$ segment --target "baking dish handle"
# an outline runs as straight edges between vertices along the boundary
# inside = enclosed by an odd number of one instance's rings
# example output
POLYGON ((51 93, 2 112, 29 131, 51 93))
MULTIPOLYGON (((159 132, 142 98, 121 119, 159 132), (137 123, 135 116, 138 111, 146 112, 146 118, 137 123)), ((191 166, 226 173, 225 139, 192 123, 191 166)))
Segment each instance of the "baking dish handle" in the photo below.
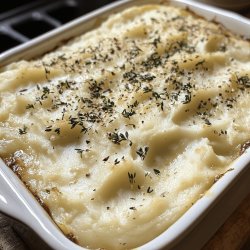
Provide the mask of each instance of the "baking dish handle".
POLYGON ((54 249, 67 250, 69 245, 73 249, 78 250, 82 250, 85 248, 82 248, 66 238, 50 218, 48 214, 44 210, 29 191, 27 189, 21 181, 5 164, 0 157, 0 211, 24 223, 31 228, 36 232, 54 249))

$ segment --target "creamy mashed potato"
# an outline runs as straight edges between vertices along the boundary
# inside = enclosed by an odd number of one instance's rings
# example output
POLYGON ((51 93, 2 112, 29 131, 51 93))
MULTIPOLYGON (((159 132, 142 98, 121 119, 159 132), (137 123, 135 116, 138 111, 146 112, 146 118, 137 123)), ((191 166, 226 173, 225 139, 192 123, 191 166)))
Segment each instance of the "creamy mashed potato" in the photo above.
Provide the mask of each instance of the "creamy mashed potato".
POLYGON ((82 246, 94 249, 130 249, 146 243, 167 229, 211 187, 218 177, 227 171, 233 161, 239 154, 241 145, 250 139, 250 43, 232 34, 219 25, 200 18, 185 10, 162 5, 147 5, 128 9, 121 13, 113 15, 97 29, 73 40, 65 45, 37 60, 16 62, 0 70, 0 156, 11 167, 45 207, 53 219, 65 234, 82 246))

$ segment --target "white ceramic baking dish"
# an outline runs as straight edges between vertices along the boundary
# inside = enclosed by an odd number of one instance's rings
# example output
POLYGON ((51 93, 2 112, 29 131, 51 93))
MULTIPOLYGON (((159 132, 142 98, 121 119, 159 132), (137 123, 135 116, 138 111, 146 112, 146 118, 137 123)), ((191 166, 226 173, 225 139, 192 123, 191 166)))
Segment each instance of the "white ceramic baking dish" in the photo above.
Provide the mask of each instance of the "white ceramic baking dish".
MULTIPOLYGON (((191 249, 193 250, 200 249, 221 225, 243 199, 250 191, 250 149, 244 152, 230 167, 230 170, 218 180, 206 194, 199 200, 175 223, 163 233, 138 249, 143 250, 166 249, 191 249)), ((231 12, 226 11, 206 5, 184 0, 171 0, 167 1, 151 0, 127 0, 111 4, 75 20, 57 29, 31 41, 14 49, 8 51, 0 55, 0 67, 20 59, 28 59, 37 57, 59 45, 64 41, 70 38, 83 33, 94 28, 110 14, 124 9, 130 6, 148 3, 152 3, 167 2, 168 4, 190 9, 199 15, 204 17, 209 20, 214 20, 222 24, 232 31, 243 36, 250 38, 250 20, 231 12)), ((0 160, 0 211, 16 219, 21 221, 33 229, 48 245, 54 249, 62 250, 66 249, 75 250, 82 250, 85 249, 75 244, 64 236, 45 211, 15 174, 0 160)))

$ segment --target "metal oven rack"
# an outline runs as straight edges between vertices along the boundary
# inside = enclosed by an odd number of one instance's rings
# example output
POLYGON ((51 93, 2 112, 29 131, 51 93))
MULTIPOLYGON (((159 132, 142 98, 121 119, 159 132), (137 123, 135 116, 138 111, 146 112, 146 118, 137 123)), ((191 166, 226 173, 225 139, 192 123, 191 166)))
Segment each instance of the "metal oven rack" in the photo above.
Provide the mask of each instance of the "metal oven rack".
POLYGON ((0 53, 1 53, 18 45, 26 42, 31 39, 36 37, 61 25, 88 12, 111 2, 116 1, 114 0, 53 0, 6 0, 0 7, 0 53))

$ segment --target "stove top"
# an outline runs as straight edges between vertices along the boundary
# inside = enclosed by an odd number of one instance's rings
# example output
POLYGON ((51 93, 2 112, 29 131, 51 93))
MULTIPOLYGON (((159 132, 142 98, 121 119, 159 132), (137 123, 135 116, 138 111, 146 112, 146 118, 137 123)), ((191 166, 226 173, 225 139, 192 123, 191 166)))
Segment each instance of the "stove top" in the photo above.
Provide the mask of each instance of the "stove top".
POLYGON ((12 0, 6 0, 0 7, 0 53, 12 48, 55 28, 93 10, 112 2, 113 2, 118 0, 92 0, 90 1, 84 0, 12 0))

